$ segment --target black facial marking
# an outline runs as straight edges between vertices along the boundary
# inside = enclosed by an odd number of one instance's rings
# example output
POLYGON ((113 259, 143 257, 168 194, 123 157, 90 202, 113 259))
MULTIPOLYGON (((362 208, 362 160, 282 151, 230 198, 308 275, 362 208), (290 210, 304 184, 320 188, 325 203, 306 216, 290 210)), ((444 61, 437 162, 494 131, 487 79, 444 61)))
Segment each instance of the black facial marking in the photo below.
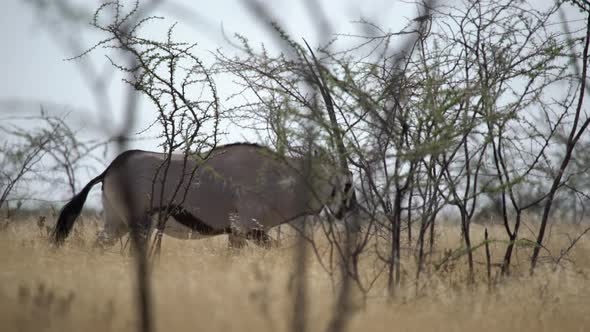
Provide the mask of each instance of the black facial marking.
POLYGON ((356 200, 354 191, 352 193, 351 197, 348 197, 350 192, 352 188, 352 183, 350 182, 346 182, 344 188, 344 195, 341 201, 341 203, 338 209, 334 215, 337 219, 341 219, 344 215, 345 212, 350 210, 352 207, 352 200, 356 200))
POLYGON ((336 188, 333 188, 330 195, 330 198, 334 198, 334 197, 336 193, 336 188))
POLYGON ((344 193, 347 194, 350 190, 352 188, 352 184, 351 182, 347 182, 345 185, 344 189, 344 193))

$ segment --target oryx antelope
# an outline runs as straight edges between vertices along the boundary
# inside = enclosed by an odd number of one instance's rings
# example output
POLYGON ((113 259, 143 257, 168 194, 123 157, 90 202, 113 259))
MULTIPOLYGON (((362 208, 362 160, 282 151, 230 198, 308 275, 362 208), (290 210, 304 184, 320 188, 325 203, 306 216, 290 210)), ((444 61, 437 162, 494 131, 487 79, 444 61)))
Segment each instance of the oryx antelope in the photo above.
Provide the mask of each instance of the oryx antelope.
POLYGON ((271 228, 305 215, 318 214, 325 206, 337 219, 353 205, 354 195, 349 174, 343 174, 335 167, 320 158, 297 158, 281 157, 268 148, 251 143, 237 143, 217 147, 211 151, 206 159, 200 159, 195 156, 175 154, 170 158, 164 153, 135 150, 127 151, 116 157, 103 173, 93 179, 62 208, 51 239, 58 245, 65 240, 81 210, 91 188, 98 183, 102 183, 102 200, 104 211, 104 229, 98 237, 102 245, 112 244, 128 232, 130 227, 139 226, 147 238, 154 228, 153 214, 166 213, 174 219, 158 225, 165 234, 182 239, 229 234, 231 244, 241 244, 245 238, 256 239, 258 244, 267 244, 270 240, 266 232, 271 228), (128 185, 133 204, 126 203, 123 194, 123 185, 128 185))

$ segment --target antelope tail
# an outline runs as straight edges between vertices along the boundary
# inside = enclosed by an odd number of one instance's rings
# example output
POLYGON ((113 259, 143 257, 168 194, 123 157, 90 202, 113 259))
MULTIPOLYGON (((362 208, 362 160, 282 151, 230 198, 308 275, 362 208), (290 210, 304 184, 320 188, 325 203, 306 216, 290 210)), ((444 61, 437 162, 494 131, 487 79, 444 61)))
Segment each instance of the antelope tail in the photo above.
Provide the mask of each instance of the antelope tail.
POLYGON ((62 244, 70 233, 75 221, 80 214, 89 192, 94 185, 103 181, 107 171, 105 170, 103 173, 93 179, 76 195, 63 207, 51 236, 51 242, 58 246, 62 244))

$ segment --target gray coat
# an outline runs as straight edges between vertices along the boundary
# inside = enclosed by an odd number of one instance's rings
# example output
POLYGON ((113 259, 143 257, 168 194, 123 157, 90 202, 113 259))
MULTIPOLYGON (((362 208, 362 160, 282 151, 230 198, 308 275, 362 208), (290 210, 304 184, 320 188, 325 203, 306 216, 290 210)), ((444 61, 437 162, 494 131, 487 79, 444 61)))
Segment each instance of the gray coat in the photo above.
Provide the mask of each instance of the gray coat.
POLYGON ((89 190, 94 185, 102 181, 103 187, 102 198, 104 210, 105 226, 101 235, 103 242, 109 242, 127 233, 132 223, 141 223, 146 230, 154 227, 151 216, 158 213, 164 213, 175 219, 159 225, 166 234, 179 238, 189 238, 222 234, 236 234, 248 237, 266 237, 266 231, 272 227, 287 222, 304 215, 317 214, 327 205, 339 214, 346 204, 344 188, 350 189, 349 177, 336 176, 340 173, 322 159, 284 158, 267 148, 254 144, 238 143, 218 147, 211 151, 206 159, 196 156, 173 154, 170 160, 162 153, 134 150, 121 153, 103 173, 94 179, 62 209, 53 236, 55 242, 60 243, 66 238, 81 210, 89 190), (126 202, 123 196, 123 185, 128 185, 132 194, 131 202, 126 202), (137 220, 131 220, 130 216, 135 216, 137 220))

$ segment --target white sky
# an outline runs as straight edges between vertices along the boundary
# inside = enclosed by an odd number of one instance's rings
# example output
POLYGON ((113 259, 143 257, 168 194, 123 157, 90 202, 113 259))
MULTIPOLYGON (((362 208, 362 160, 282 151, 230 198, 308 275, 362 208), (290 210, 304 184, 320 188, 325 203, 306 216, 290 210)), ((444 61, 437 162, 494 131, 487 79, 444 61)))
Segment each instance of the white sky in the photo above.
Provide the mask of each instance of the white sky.
MULTIPOLYGON (((74 128, 80 128, 82 132, 90 137, 105 137, 105 133, 99 130, 102 126, 100 112, 86 80, 81 76, 77 62, 62 60, 77 55, 59 43, 61 39, 53 37, 51 27, 60 27, 60 21, 56 15, 42 16, 32 3, 37 2, 59 3, 65 0, 2 0, 3 4, 0 14, 0 39, 2 47, 0 53, 0 121, 7 116, 21 115, 27 112, 37 113, 41 106, 54 113, 70 113, 68 118, 74 128)), ((198 42, 197 55, 207 59, 208 52, 220 48, 229 53, 235 51, 224 39, 221 27, 230 38, 236 31, 247 37, 253 45, 264 44, 271 48, 276 45, 270 34, 239 0, 194 1, 188 0, 176 0, 166 2, 179 5, 159 7, 153 14, 167 17, 166 21, 151 23, 149 31, 150 37, 161 36, 172 23, 179 22, 174 38, 179 41, 198 42)), ((364 0, 317 0, 332 26, 332 32, 345 33, 355 32, 358 26, 351 22, 364 18, 377 22, 387 30, 398 31, 416 16, 416 6, 410 1, 364 0)), ((317 21, 304 4, 314 1, 309 0, 291 1, 276 1, 263 1, 277 20, 283 24, 294 39, 305 38, 313 45, 318 44, 317 21)), ((107 126, 112 132, 120 125, 126 87, 120 80, 120 75, 110 78, 108 98, 114 116, 107 126)), ((82 28, 69 26, 66 34, 80 40, 83 48, 90 47, 102 37, 95 33, 89 25, 82 25, 82 28)), ((105 56, 105 50, 99 49, 80 61, 90 61, 101 72, 107 72, 112 69, 105 56)), ((151 104, 143 102, 141 106, 136 131, 144 128, 156 118, 151 104)), ((231 127, 230 135, 224 138, 224 142, 251 140, 255 137, 231 127)), ((132 143, 132 148, 158 150, 156 139, 132 143)), ((217 88, 222 96, 230 94, 233 87, 227 82, 219 82, 217 88)), ((93 11, 101 1, 74 0, 88 10, 93 11)), ((86 174, 80 174, 78 178, 83 183, 96 175, 91 171, 86 174)), ((531 0, 543 5, 549 5, 554 0, 531 0)), ((107 165, 117 151, 111 148, 111 157, 103 161, 107 165)), ((576 14, 576 10, 569 6, 568 13, 576 14)), ((89 22, 90 16, 82 21, 89 22)))
MULTIPOLYGON (((87 81, 81 76, 78 64, 64 59, 77 55, 63 44, 64 38, 54 38, 52 27, 67 28, 65 35, 81 41, 83 48, 89 47, 102 37, 95 33, 89 25, 74 28, 70 25, 63 25, 56 14, 42 15, 32 3, 39 2, 58 3, 64 0, 3 0, 2 9, 0 13, 0 39, 2 47, 0 53, 0 119, 12 116, 38 113, 41 106, 53 114, 69 113, 68 119, 72 126, 89 138, 106 137, 99 114, 104 109, 99 109, 87 81)), ((168 20, 151 24, 149 33, 160 37, 173 22, 180 22, 175 34, 176 41, 199 42, 197 55, 207 58, 208 52, 220 48, 227 52, 234 51, 224 38, 222 30, 231 38, 236 31, 247 37, 254 46, 263 43, 272 49, 274 39, 247 9, 242 1, 234 0, 200 1, 176 0, 167 2, 181 5, 160 7, 152 14, 165 16, 168 20)), ((415 5, 399 1, 369 0, 363 1, 319 0, 322 11, 327 14, 333 31, 339 33, 354 32, 357 26, 351 22, 364 18, 379 22, 389 29, 399 30, 415 17, 415 5)), ((313 1, 264 1, 274 17, 283 24, 295 39, 304 38, 314 45, 318 42, 317 24, 304 3, 313 1)), ((109 82, 108 98, 113 115, 107 126, 113 132, 122 122, 121 110, 124 106, 124 93, 127 88, 115 74, 109 82)), ((89 61, 101 72, 109 72, 112 68, 105 57, 106 51, 99 49, 80 61, 89 61)), ((140 107, 136 131, 144 128, 156 118, 151 104, 143 102, 140 107)), ((222 140, 226 142, 251 140, 255 137, 231 127, 231 133, 222 140)), ((156 139, 132 143, 131 148, 158 150, 156 139)), ((94 10, 101 1, 76 0, 81 9, 94 10)), ((221 95, 228 95, 232 88, 227 82, 220 82, 217 87, 221 95)), ((78 175, 79 186, 96 175, 93 171, 78 175)), ((103 164, 108 164, 117 151, 111 148, 110 157, 103 164)), ((97 202, 95 190, 92 201, 97 202)), ((90 22, 90 16, 82 21, 90 22)), ((154 135, 153 131, 144 136, 154 135)), ((97 165, 98 171, 104 166, 97 165)), ((69 195, 64 193, 63 198, 69 195)))
MULTIPOLYGON (((43 21, 32 5, 22 1, 4 0, 0 16, 0 38, 3 46, 0 55, 0 114, 15 113, 12 102, 27 103, 25 110, 37 111, 42 104, 52 112, 73 111, 70 119, 91 130, 97 124, 99 111, 85 80, 81 76, 76 63, 62 60, 77 55, 61 46, 51 34, 48 23, 43 21)), ((255 46, 263 41, 267 45, 275 45, 267 32, 246 9, 242 2, 233 0, 205 1, 175 1, 199 15, 198 21, 208 22, 187 25, 179 14, 190 17, 190 12, 180 11, 175 7, 163 7, 154 14, 169 17, 166 21, 150 24, 150 31, 159 36, 174 21, 181 22, 175 33, 176 40, 199 42, 198 52, 202 52, 201 56, 207 57, 207 51, 213 51, 218 48, 231 52, 233 48, 223 39, 222 28, 230 38, 235 32, 246 35, 255 46)), ((387 21, 388 26, 402 26, 413 17, 412 5, 387 1, 362 1, 347 1, 329 0, 320 2, 322 9, 328 13, 335 32, 353 31, 352 21, 365 17, 395 17, 397 21, 387 21), (407 12, 406 18, 401 14, 407 12)), ((317 29, 306 8, 303 1, 266 1, 274 16, 285 25, 294 38, 305 38, 313 44, 317 39, 317 29)), ((117 76, 110 81, 109 99, 118 124, 120 119, 118 112, 123 106, 122 96, 123 85, 117 76)), ((88 28, 70 32, 82 41, 84 47, 89 47, 101 37, 88 28)), ((109 68, 104 50, 100 49, 81 61, 90 61, 100 68, 109 68)), ((153 117, 149 104, 142 105, 138 128, 145 127, 153 117)), ((142 148, 156 148, 153 144, 139 143, 142 148)), ((228 141, 240 140, 240 134, 233 137, 228 137, 228 141)), ((221 93, 232 87, 218 86, 221 93)), ((85 4, 91 1, 78 1, 85 4)), ((95 6, 85 5, 91 9, 95 6)))

